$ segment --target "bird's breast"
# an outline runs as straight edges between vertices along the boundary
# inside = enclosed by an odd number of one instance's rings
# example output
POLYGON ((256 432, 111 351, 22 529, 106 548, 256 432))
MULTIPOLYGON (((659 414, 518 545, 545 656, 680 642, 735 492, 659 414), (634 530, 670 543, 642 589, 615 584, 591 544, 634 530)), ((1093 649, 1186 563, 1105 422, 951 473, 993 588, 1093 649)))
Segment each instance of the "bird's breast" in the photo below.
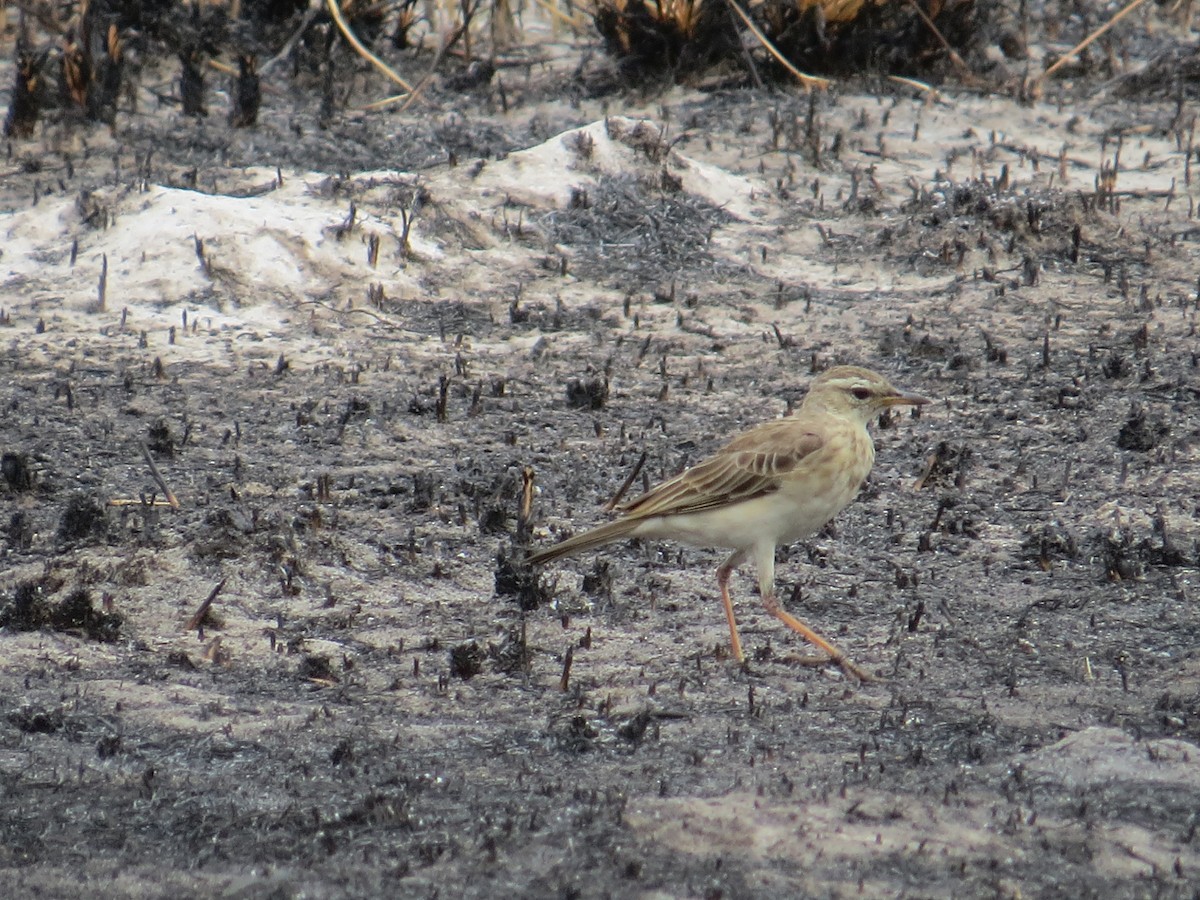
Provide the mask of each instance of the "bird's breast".
POLYGON ((874 446, 865 429, 855 429, 837 434, 816 454, 811 466, 803 475, 785 482, 781 492, 787 495, 795 511, 789 528, 781 535, 781 542, 790 542, 815 533, 853 500, 872 467, 874 459, 874 446))

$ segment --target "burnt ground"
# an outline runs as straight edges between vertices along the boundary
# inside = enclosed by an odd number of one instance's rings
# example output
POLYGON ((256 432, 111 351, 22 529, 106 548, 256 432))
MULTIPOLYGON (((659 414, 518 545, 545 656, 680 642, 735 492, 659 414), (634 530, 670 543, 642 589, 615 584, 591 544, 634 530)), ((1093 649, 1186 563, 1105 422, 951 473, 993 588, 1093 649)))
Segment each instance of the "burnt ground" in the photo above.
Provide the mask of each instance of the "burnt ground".
MULTIPOLYGON (((419 287, 362 311, 363 277, 308 296, 228 274, 208 291, 124 307, 118 289, 96 310, 94 274, 76 294, 0 263, 3 477, 0 487, 0 882, 5 896, 706 896, 1194 896, 1200 883, 1200 620, 1195 611, 1200 559, 1200 352, 1190 133, 1195 82, 1154 72, 1194 36, 1165 30, 1120 70, 1083 72, 1038 104, 951 90, 934 100, 881 80, 845 83, 818 98, 710 84, 652 96, 589 96, 580 82, 534 67, 508 82, 505 111, 494 88, 433 91, 420 112, 348 116, 316 130, 305 97, 272 97, 258 129, 189 124, 144 104, 111 130, 62 121, 9 146, 0 216, 145 186, 236 184, 250 165, 332 173, 363 211, 386 204, 356 172, 389 169, 431 171, 447 158, 490 160, 616 111, 680 123, 683 152, 769 184, 770 219, 759 231, 694 196, 611 175, 574 207, 528 209, 528 227, 487 223, 509 241, 497 250, 449 215, 424 219, 445 252, 404 261, 419 287), (650 482, 679 470, 741 427, 786 412, 816 369, 839 361, 866 364, 939 402, 877 426, 877 468, 859 499, 821 535, 778 553, 786 605, 884 679, 862 687, 806 662, 807 649, 760 610, 746 572, 735 583, 749 670, 731 664, 713 576, 718 553, 629 543, 530 576, 511 562, 522 550, 593 522, 644 451, 650 482), (518 515, 525 467, 538 486, 529 531, 518 515), (181 505, 163 508, 142 443, 181 505), (1123 153, 1112 190, 1097 190, 1098 168, 1123 153)), ((96 256, 117 230, 85 226, 77 237, 96 256)), ((46 270, 69 249, 55 237, 46 270)))

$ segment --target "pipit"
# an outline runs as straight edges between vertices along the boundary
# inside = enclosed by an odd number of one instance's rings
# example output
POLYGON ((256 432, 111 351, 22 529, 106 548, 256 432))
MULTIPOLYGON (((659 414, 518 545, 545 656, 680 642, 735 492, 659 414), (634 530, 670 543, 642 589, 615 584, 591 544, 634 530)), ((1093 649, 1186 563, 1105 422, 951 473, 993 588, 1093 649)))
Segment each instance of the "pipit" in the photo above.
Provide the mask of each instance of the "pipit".
POLYGON ((894 388, 885 377, 861 367, 839 366, 818 375, 796 414, 760 425, 736 437, 715 454, 618 508, 622 517, 529 555, 529 564, 544 563, 625 538, 669 539, 700 547, 724 547, 733 551, 716 572, 735 659, 745 662, 729 590, 731 573, 749 558, 755 563, 762 602, 766 610, 823 652, 848 675, 862 681, 873 680, 834 645, 781 607, 775 593, 775 547, 812 535, 851 502, 873 466, 875 449, 866 425, 891 406, 928 404, 927 398, 894 388))

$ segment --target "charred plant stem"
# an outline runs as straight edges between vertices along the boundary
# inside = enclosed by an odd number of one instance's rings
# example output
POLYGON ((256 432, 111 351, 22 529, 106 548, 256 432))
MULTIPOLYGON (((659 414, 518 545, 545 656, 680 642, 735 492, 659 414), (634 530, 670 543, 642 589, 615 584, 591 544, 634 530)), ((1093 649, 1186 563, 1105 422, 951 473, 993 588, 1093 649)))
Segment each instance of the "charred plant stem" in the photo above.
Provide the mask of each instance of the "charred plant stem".
POLYGON ((167 485, 161 473, 155 463, 145 442, 138 442, 144 458, 147 463, 153 478, 165 497, 170 506, 174 508, 179 508, 180 504, 175 495, 167 485))
POLYGON ((199 629, 216 598, 226 583, 227 579, 222 579, 210 592, 203 602, 201 603, 196 612, 189 620, 184 630, 188 632, 199 629))

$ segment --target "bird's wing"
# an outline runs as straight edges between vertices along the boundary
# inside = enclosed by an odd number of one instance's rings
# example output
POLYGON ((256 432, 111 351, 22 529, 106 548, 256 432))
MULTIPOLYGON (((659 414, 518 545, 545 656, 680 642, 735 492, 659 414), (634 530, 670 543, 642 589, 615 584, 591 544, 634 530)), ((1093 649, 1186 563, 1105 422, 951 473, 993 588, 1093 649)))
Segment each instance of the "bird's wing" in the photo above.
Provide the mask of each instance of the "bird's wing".
POLYGON ((758 497, 778 490, 782 479, 794 471, 826 443, 815 430, 794 419, 783 419, 761 425, 737 437, 716 454, 624 505, 620 509, 627 517, 639 519, 699 512, 758 497))

